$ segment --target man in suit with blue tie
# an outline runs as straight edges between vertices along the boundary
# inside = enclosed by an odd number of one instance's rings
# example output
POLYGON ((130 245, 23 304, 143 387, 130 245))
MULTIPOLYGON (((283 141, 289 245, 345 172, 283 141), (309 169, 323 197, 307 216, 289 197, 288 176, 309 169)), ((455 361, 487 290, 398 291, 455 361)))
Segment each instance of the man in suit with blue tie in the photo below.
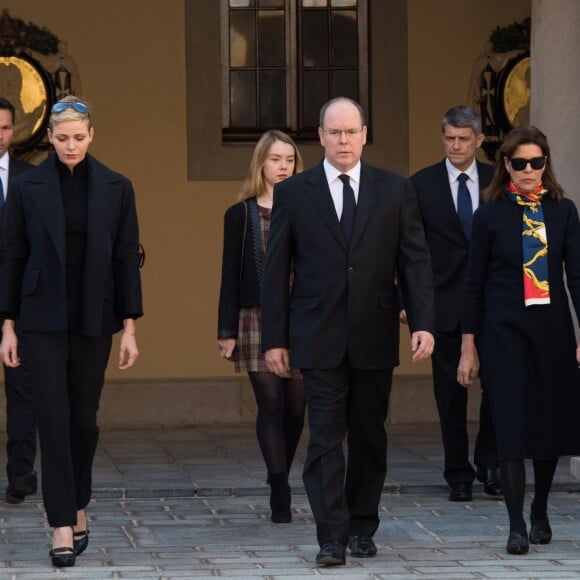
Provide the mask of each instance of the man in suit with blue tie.
POLYGON ((474 461, 476 469, 470 464, 467 428, 467 390, 457 382, 457 367, 460 356, 461 336, 461 315, 463 303, 463 290, 469 251, 472 215, 481 202, 481 193, 489 184, 493 175, 493 166, 477 161, 475 156, 484 139, 480 117, 474 109, 464 106, 455 106, 443 116, 441 137, 446 156, 444 160, 421 170, 411 177, 416 190, 427 241, 431 252, 435 293, 435 347, 432 357, 434 391, 440 419, 445 459, 444 476, 450 487, 449 496, 450 501, 472 501, 472 484, 475 477, 484 483, 484 492, 491 496, 501 495, 501 487, 498 479, 496 439, 483 382, 479 429, 475 445, 474 461))
MULTIPOLYGON (((36 422, 33 411, 29 385, 24 367, 12 368, 4 366, 6 403, 7 441, 7 468, 8 484, 5 494, 5 501, 12 504, 21 503, 26 496, 37 492, 37 477, 34 467, 36 451, 36 422)), ((13 158, 9 152, 13 139, 15 116, 15 107, 6 99, 0 96, 0 224, 1 222, 9 183, 16 176, 34 167, 30 164, 13 158)))
POLYGON ((321 108, 319 138, 325 154, 323 162, 276 185, 268 250, 263 273, 262 318, 262 345, 270 371, 285 377, 291 368, 299 368, 303 374, 308 408, 310 438, 303 478, 316 523, 319 550, 316 561, 321 566, 344 565, 347 545, 353 557, 373 557, 378 551, 372 538, 379 525, 378 507, 386 473, 387 441, 384 424, 386 418, 393 369, 399 362, 399 330, 396 276, 408 308, 413 360, 427 358, 433 350, 433 295, 431 262, 411 181, 394 173, 371 166, 360 160, 368 131, 361 106, 348 98, 338 97, 321 108), (345 466, 343 443, 347 437, 348 459, 345 466), (293 278, 291 291, 289 283, 291 271, 293 278))

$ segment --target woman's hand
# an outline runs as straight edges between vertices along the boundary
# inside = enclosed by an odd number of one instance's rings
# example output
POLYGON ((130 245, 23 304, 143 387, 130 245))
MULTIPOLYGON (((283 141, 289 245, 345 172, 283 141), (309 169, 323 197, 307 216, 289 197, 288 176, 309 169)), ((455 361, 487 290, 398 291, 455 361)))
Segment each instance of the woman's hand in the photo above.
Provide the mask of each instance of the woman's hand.
POLYGON ((457 382, 463 386, 466 387, 470 386, 477 375, 479 370, 479 362, 473 334, 463 334, 461 350, 461 355, 457 371, 457 382))
POLYGON ((14 328, 14 321, 6 319, 2 326, 2 340, 0 344, 0 357, 6 366, 14 368, 20 366, 20 360, 18 356, 18 340, 14 328))
POLYGON ((217 344, 218 342, 218 352, 220 357, 229 359, 232 355, 236 346, 236 339, 230 338, 225 339, 218 339, 217 344))
POLYGON ((125 370, 133 366, 139 354, 138 348, 137 347, 135 333, 136 335, 135 321, 132 319, 124 319, 124 331, 121 337, 120 341, 119 362, 118 366, 119 370, 125 370))

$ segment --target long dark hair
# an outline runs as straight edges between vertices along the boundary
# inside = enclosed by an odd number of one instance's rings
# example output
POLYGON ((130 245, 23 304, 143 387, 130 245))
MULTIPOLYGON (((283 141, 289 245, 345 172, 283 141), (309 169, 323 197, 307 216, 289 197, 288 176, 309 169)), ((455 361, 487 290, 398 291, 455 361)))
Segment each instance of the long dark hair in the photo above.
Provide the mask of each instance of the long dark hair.
POLYGON ((550 151, 546 135, 534 126, 528 125, 515 128, 507 134, 500 148, 496 163, 494 176, 489 186, 484 193, 484 199, 489 202, 505 196, 511 179, 505 165, 505 159, 509 160, 520 145, 531 144, 539 145, 546 160, 546 166, 541 179, 547 191, 546 197, 559 200, 566 196, 564 190, 557 180, 552 169, 550 151))

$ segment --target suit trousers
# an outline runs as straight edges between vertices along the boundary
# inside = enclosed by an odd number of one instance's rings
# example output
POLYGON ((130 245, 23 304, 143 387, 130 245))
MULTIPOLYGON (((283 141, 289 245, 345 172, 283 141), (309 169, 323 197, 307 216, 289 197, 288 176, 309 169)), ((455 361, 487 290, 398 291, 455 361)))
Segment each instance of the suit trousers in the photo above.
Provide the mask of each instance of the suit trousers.
POLYGON ((27 475, 33 471, 36 453, 36 420, 32 402, 29 370, 23 364, 15 368, 4 366, 4 376, 6 403, 7 460, 6 469, 9 483, 15 478, 27 475))
POLYGON ((337 540, 345 545, 350 535, 364 535, 372 537, 379 525, 378 508, 386 474, 387 437, 384 424, 387 416, 393 369, 365 370, 353 368, 346 357, 338 368, 325 370, 319 369, 301 369, 305 386, 310 432, 307 458, 304 466, 303 479, 317 526, 317 538, 320 545, 329 540, 337 540), (346 463, 342 446, 347 437, 348 455, 346 463))
POLYGON ((90 502, 92 490, 92 466, 98 441, 97 412, 112 341, 112 336, 95 337, 73 336, 66 332, 56 333, 22 332, 20 339, 20 353, 30 371, 33 401, 37 416, 41 455, 43 500, 49 523, 52 527, 76 525, 76 513, 90 502))
MULTIPOLYGON (((469 460, 469 448, 467 428, 467 414, 468 390, 457 382, 457 369, 461 352, 461 332, 459 328, 451 332, 435 332, 435 347, 432 357, 432 366, 434 390, 441 426, 445 460, 444 477, 451 486, 460 483, 472 483, 475 476, 474 470, 469 460)), ((475 444, 474 463, 480 467, 493 469, 497 468, 497 447, 495 430, 489 407, 485 386, 480 374, 482 390, 481 397, 479 428, 475 444)))

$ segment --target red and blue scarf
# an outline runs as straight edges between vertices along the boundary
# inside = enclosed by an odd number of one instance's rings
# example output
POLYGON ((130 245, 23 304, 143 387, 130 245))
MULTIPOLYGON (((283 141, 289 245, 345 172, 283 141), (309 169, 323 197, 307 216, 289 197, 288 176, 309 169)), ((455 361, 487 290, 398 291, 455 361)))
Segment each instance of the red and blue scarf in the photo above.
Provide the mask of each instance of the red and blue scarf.
POLYGON ((524 301, 526 306, 550 304, 550 297, 548 275, 548 246, 547 235, 542 207, 542 198, 547 192, 541 182, 532 192, 526 193, 520 192, 513 183, 509 184, 508 199, 523 207, 522 235, 523 267, 524 301))

